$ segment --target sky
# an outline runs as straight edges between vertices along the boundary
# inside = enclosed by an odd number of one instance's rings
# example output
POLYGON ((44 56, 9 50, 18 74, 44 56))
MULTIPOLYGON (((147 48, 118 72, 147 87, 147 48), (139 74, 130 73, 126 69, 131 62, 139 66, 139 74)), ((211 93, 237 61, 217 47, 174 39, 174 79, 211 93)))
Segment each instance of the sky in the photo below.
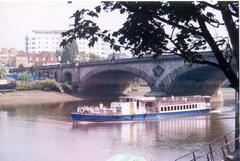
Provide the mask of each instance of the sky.
MULTIPOLYGON (((22 0, 0 0, 0 48, 15 48, 19 50, 24 50, 25 46, 24 45, 25 35, 29 33, 33 30, 65 30, 69 29, 69 25, 71 24, 73 19, 68 18, 72 16, 75 11, 79 9, 86 8, 92 9, 99 4, 100 4, 100 0, 72 0, 72 3, 68 3, 69 0, 30 0, 26 1, 22 0)), ((98 20, 99 26, 103 29, 117 30, 123 24, 126 19, 126 15, 121 15, 118 13, 112 13, 110 14, 102 14, 98 20)), ((225 29, 219 28, 218 34, 215 29, 210 31, 215 35, 225 35, 225 29)))
MULTIPOLYGON (((100 4, 100 1, 92 0, 86 1, 88 0, 73 0, 70 5, 67 0, 32 0, 28 1, 20 0, 0 0, 0 48, 15 48, 20 50, 24 50, 25 46, 24 45, 25 35, 29 33, 33 30, 64 30, 69 29, 69 25, 71 24, 73 19, 68 19, 77 9, 87 8, 91 9, 100 4)), ((112 14, 106 14, 102 15, 98 21, 101 28, 114 30, 119 28, 124 21, 125 18, 117 13, 112 14)))

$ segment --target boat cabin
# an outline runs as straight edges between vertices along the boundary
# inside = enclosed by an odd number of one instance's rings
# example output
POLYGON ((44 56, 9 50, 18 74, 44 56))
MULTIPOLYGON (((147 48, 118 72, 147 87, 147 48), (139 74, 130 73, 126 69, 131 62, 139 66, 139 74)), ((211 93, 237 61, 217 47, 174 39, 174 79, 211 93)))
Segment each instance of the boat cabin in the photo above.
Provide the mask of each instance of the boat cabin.
POLYGON ((114 113, 115 112, 124 115, 131 115, 147 113, 149 109, 156 106, 156 98, 154 97, 140 97, 134 96, 136 97, 127 96, 124 96, 120 97, 120 102, 112 102, 111 105, 111 109, 115 109, 114 113))

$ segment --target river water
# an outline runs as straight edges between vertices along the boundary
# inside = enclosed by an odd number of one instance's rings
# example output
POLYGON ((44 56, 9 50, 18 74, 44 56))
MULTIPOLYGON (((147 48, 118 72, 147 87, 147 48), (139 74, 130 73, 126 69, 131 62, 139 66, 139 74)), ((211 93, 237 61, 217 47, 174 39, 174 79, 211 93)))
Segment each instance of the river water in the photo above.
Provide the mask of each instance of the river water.
MULTIPOLYGON (((222 113, 210 113, 194 116, 187 116, 163 118, 158 121, 106 124, 101 123, 95 124, 89 124, 74 126, 69 117, 70 112, 76 111, 77 105, 91 104, 100 100, 91 101, 73 102, 52 104, 32 105, 22 105, 0 106, 0 109, 8 112, 7 116, 3 114, 0 118, 0 161, 105 161, 112 156, 118 154, 131 154, 144 157, 148 161, 168 161, 173 160, 186 153, 201 146, 222 135, 234 129, 234 110, 233 105, 223 107, 222 113)), ((105 103, 110 103, 107 100, 103 101, 105 103)))

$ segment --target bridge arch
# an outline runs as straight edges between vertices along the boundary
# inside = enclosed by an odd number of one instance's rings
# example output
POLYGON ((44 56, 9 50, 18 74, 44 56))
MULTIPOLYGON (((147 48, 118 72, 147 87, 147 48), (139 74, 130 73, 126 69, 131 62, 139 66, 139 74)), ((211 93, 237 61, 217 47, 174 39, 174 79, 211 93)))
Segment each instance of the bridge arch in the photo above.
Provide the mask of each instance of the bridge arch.
POLYGON ((63 74, 63 82, 66 82, 71 83, 72 81, 72 73, 68 71, 65 71, 63 74))
MULTIPOLYGON (((119 73, 124 75, 125 77, 128 74, 135 77, 139 77, 143 79, 149 86, 151 89, 154 85, 154 79, 145 72, 136 68, 134 68, 130 66, 112 66, 110 67, 109 66, 105 67, 97 68, 93 69, 86 74, 81 78, 80 85, 83 88, 87 87, 90 82, 90 80, 99 75, 103 75, 102 77, 103 79, 107 79, 108 78, 104 78, 104 74, 106 77, 107 72, 109 74, 115 75, 118 75, 119 73), (125 75, 124 74, 125 72, 125 75)), ((119 79, 121 78, 119 77, 118 77, 119 79)), ((117 81, 116 79, 115 81, 117 81)))
POLYGON ((191 70, 189 70, 177 75, 178 76, 172 77, 174 78, 165 89, 165 90, 168 95, 183 95, 181 94, 190 95, 200 95, 198 94, 205 95, 213 95, 218 89, 226 79, 226 78, 223 72, 217 68, 212 66, 209 66, 205 65, 205 66, 194 68, 191 70))
POLYGON ((175 69, 165 76, 166 77, 161 78, 161 80, 159 86, 159 87, 163 89, 162 90, 166 92, 167 88, 171 85, 172 81, 176 79, 180 76, 189 71, 192 71, 199 68, 206 66, 207 65, 203 65, 195 64, 190 67, 188 64, 184 64, 184 65, 175 69))

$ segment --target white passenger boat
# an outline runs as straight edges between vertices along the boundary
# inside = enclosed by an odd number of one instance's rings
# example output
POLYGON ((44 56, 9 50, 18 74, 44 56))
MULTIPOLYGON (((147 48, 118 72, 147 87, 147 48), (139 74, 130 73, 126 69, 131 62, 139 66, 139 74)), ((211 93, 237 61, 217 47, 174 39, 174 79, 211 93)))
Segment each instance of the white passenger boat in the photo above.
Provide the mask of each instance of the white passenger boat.
POLYGON ((110 107, 104 107, 102 103, 97 107, 93 108, 88 106, 78 107, 77 112, 71 113, 72 120, 75 122, 95 122, 116 121, 128 121, 147 120, 158 119, 165 116, 188 115, 203 113, 210 111, 210 96, 195 96, 173 97, 175 96, 169 97, 163 97, 159 98, 151 97, 139 97, 125 96, 120 98, 119 102, 112 102, 110 107))

